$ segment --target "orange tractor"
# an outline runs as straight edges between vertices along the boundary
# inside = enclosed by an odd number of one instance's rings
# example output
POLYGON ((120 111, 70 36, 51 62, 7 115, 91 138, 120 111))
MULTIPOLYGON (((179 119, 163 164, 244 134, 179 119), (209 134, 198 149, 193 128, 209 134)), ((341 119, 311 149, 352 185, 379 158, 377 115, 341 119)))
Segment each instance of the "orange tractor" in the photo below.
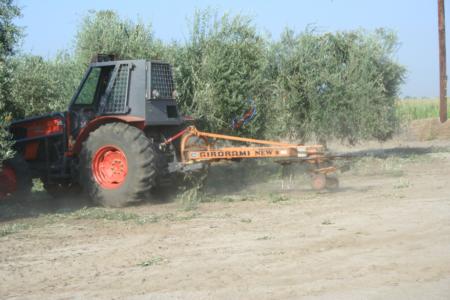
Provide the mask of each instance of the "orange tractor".
POLYGON ((173 172, 190 172, 201 169, 204 165, 221 160, 230 160, 256 158, 273 158, 285 161, 305 162, 311 166, 312 186, 318 190, 338 185, 337 179, 326 176, 336 170, 328 162, 329 158, 325 155, 323 146, 294 144, 229 136, 198 131, 187 118, 181 116, 177 105, 171 66, 164 62, 139 60, 116 61, 108 56, 98 56, 97 60, 90 65, 66 112, 62 112, 13 122, 9 127, 15 142, 16 157, 4 162, 0 178, 0 197, 16 194, 25 198, 31 189, 31 178, 41 178, 45 189, 51 194, 57 196, 81 189, 87 193, 96 204, 117 207, 140 201, 148 196, 153 189, 173 172), (228 144, 240 142, 241 146, 220 146, 222 140, 228 144))

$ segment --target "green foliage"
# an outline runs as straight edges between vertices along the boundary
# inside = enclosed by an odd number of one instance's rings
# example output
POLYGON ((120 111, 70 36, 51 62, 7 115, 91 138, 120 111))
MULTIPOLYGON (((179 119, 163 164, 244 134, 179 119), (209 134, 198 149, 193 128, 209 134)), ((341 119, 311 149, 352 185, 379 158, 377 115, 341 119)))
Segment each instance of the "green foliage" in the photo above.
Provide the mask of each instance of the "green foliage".
POLYGON ((31 228, 31 225, 22 223, 7 223, 9 224, 1 225, 0 228, 0 237, 3 237, 12 234, 17 233, 21 231, 26 230, 31 228))
POLYGON ((14 108, 10 101, 12 67, 10 63, 10 57, 14 54, 16 45, 21 37, 21 29, 13 23, 15 18, 20 17, 20 10, 18 6, 14 4, 14 1, 10 0, 0 0, 0 103, 3 103, 3 107, 0 107, 2 109, 10 111, 14 108))
POLYGON ((11 85, 13 70, 10 60, 10 56, 5 56, 0 58, 0 103, 2 103, 2 107, 0 107, 0 112, 11 111, 15 108, 11 102, 11 85))
MULTIPOLYGON (((434 118, 438 118, 439 114, 439 99, 403 99, 401 100, 397 100, 396 105, 396 110, 398 118, 402 121, 406 122, 419 119, 434 118)), ((450 103, 448 103, 447 106, 448 117, 450 118, 450 103)))
MULTIPOLYGON (((170 58, 175 68, 176 80, 180 98, 180 105, 184 111, 202 120, 203 126, 210 130, 223 132, 230 129, 231 120, 235 117, 241 115, 248 106, 246 101, 249 97, 253 98, 259 107, 264 107, 267 99, 267 81, 264 74, 266 64, 265 49, 266 42, 262 36, 258 34, 250 18, 239 16, 231 17, 226 14, 220 18, 208 11, 201 12, 197 11, 193 20, 189 39, 185 45, 172 45, 172 51, 176 54, 170 58)), ((262 127, 262 118, 257 118, 249 129, 251 134, 258 134, 262 127)))
POLYGON ((405 71, 403 67, 394 62, 392 58, 396 44, 395 34, 381 30, 371 34, 361 31, 317 34, 309 30, 297 36, 289 29, 283 35, 278 43, 274 45, 271 52, 272 72, 275 81, 274 110, 271 127, 273 135, 287 134, 292 139, 307 139, 313 136, 320 140, 332 137, 347 139, 350 143, 369 138, 388 139, 395 129, 395 99, 405 71))
POLYGON ((237 134, 257 136, 307 140, 313 138, 323 141, 333 137, 353 143, 359 140, 373 138, 384 140, 391 136, 396 126, 395 100, 406 70, 394 61, 397 44, 396 36, 392 32, 380 29, 372 33, 357 31, 319 34, 309 30, 298 35, 287 29, 278 42, 271 42, 265 37, 259 34, 249 18, 238 15, 233 18, 226 14, 220 18, 208 10, 195 13, 189 39, 184 45, 172 44, 165 55, 174 66, 182 111, 201 119, 207 130, 229 132, 231 120, 246 109, 248 96, 256 99, 258 114, 253 122, 237 134))
POLYGON ((3 61, 7 57, 13 54, 16 46, 21 36, 21 29, 13 23, 14 19, 22 15, 21 14, 19 7, 15 4, 13 0, 0 0, 0 60, 3 61))
MULTIPOLYGON (((13 142, 11 141, 9 132, 8 132, 7 128, 9 116, 5 114, 1 115, 0 116, 0 171, 2 167, 2 162, 5 160, 13 157, 14 152, 12 149, 13 142)), ((0 109, 2 105, 0 102, 0 109)))
POLYGON ((138 264, 138 266, 145 267, 146 267, 163 264, 168 263, 168 261, 166 258, 159 256, 155 256, 138 264))
POLYGON ((0 0, 0 169, 2 161, 11 157, 13 153, 11 148, 12 144, 6 128, 10 114, 15 108, 11 102, 11 78, 12 70, 10 62, 10 56, 14 54, 15 47, 17 44, 21 36, 21 29, 13 23, 14 19, 20 16, 20 8, 11 0, 0 0))
POLYGON ((14 118, 21 118, 27 116, 38 115, 52 112, 65 110, 78 83, 80 77, 77 71, 79 69, 73 60, 60 53, 54 60, 47 61, 37 56, 26 55, 20 56, 14 59, 14 64, 15 74, 12 81, 12 96, 16 108, 14 111, 14 118))
POLYGON ((141 22, 135 23, 129 20, 122 20, 115 12, 108 10, 103 11, 91 11, 84 17, 76 37, 75 56, 77 61, 85 66, 89 63, 93 55, 98 53, 105 54, 114 54, 123 59, 144 59, 157 58, 161 56, 162 48, 161 42, 155 39, 152 32, 151 26, 141 22))

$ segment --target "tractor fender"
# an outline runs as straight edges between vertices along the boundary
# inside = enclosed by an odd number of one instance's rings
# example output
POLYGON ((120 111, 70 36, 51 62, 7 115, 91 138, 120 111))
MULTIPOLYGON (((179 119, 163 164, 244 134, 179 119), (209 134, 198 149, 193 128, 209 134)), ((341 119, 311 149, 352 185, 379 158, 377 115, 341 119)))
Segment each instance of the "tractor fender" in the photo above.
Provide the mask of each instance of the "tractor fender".
POLYGON ((97 117, 93 119, 81 130, 76 139, 69 148, 70 150, 70 154, 79 154, 81 150, 83 142, 87 139, 90 133, 105 124, 117 122, 126 123, 139 129, 143 130, 145 126, 145 121, 143 118, 134 116, 100 116, 102 117, 97 117))

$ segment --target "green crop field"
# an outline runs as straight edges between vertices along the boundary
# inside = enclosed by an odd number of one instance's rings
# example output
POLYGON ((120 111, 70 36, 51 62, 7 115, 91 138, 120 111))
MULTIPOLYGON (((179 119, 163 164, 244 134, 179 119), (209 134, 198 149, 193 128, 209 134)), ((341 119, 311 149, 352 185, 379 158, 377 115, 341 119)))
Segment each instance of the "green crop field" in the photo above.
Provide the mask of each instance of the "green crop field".
MULTIPOLYGON (((402 99, 398 100, 396 105, 397 109, 397 115, 401 121, 410 121, 419 119, 432 118, 439 118, 439 99, 431 99, 402 99)), ((448 115, 450 118, 450 106, 448 102, 448 115)))

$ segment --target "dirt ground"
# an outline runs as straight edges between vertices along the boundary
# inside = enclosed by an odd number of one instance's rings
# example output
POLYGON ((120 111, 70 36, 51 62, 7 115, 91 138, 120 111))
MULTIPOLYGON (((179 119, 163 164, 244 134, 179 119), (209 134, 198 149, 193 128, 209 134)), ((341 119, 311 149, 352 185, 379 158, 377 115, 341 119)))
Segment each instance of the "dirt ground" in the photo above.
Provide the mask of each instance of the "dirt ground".
POLYGON ((87 207, 72 202, 49 205, 50 200, 38 192, 31 204, 1 206, 0 267, 0 299, 301 299, 450 299, 450 141, 411 142, 399 140, 381 145, 377 143, 369 144, 372 156, 346 163, 350 169, 339 175, 341 187, 338 191, 317 193, 311 190, 305 177, 291 170, 282 180, 279 167, 247 164, 239 167, 219 167, 219 171, 211 173, 206 202, 188 205, 178 200, 159 203, 149 203, 120 210, 87 207))

